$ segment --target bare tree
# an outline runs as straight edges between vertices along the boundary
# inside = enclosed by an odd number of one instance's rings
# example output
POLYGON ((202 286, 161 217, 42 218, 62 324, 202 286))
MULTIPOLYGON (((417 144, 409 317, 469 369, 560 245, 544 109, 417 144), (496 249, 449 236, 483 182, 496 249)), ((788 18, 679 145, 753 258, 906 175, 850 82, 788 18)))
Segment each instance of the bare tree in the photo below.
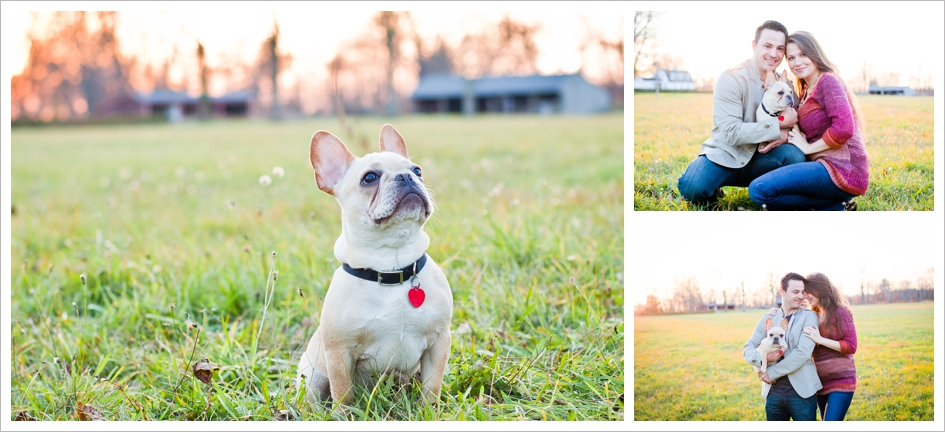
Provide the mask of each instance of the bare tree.
POLYGON ((476 78, 486 75, 514 74, 518 75, 533 74, 537 72, 537 60, 538 50, 534 39, 541 25, 529 25, 506 16, 494 28, 480 33, 467 34, 462 40, 459 50, 462 54, 459 59, 460 69, 465 78, 476 78))
POLYGON ((26 68, 11 79, 11 115, 14 120, 24 118, 42 121, 69 121, 88 118, 102 114, 110 109, 113 100, 131 95, 129 73, 135 62, 134 58, 125 57, 121 53, 116 31, 117 21, 115 12, 55 12, 50 19, 49 31, 41 35, 35 21, 29 33, 30 49, 26 68))
POLYGON ((860 67, 860 69, 856 76, 855 81, 851 82, 851 86, 855 83, 855 88, 859 90, 860 93, 868 95, 870 83, 876 78, 873 77, 872 64, 868 61, 864 60, 860 67))
POLYGON ((392 116, 397 114, 397 95, 394 86, 394 72, 399 62, 401 54, 400 46, 403 41, 408 40, 413 30, 413 24, 409 12, 394 12, 387 11, 379 12, 374 18, 374 24, 384 33, 384 42, 387 53, 386 80, 387 90, 387 115, 392 116))
POLYGON ((279 32, 278 24, 274 22, 274 28, 272 33, 266 42, 268 47, 269 59, 269 65, 271 69, 271 83, 272 81, 270 118, 277 119, 281 117, 278 92, 279 54, 277 51, 279 32))
POLYGON ((743 310, 746 308, 747 304, 746 294, 744 284, 744 279, 740 280, 741 302, 741 309, 743 310))
POLYGON ((210 104, 208 94, 208 76, 204 46, 198 40, 197 45, 197 51, 198 65, 200 77, 201 94, 200 101, 200 109, 199 114, 201 118, 205 119, 210 116, 210 104))
POLYGON ((918 276, 916 281, 916 285, 919 291, 919 301, 927 300, 930 299, 925 296, 926 291, 931 292, 934 288, 934 268, 930 267, 925 271, 918 276))
POLYGON ((419 72, 420 75, 433 74, 451 74, 456 72, 453 59, 454 55, 441 37, 437 36, 432 48, 425 51, 422 39, 418 37, 415 38, 415 44, 417 48, 419 72), (419 53, 430 51, 430 53, 425 55, 419 53))
POLYGON ((678 311, 691 312, 698 310, 704 303, 702 290, 697 279, 691 275, 687 277, 677 278, 674 284, 674 289, 672 297, 674 304, 677 305, 678 311))
POLYGON ((659 299, 654 295, 650 294, 647 297, 643 312, 644 315, 654 315, 663 313, 663 308, 660 303, 659 299))
POLYGON ((376 112, 382 109, 387 113, 398 112, 400 107, 397 89, 399 85, 408 86, 417 76, 418 63, 414 49, 416 41, 413 20, 407 12, 381 12, 376 15, 369 26, 363 29, 355 39, 343 43, 328 66, 331 77, 329 87, 333 88, 335 111, 342 109, 348 113, 361 113, 376 112))
POLYGON ((770 270, 768 276, 768 287, 770 294, 769 301, 772 306, 777 303, 778 294, 780 290, 780 279, 775 274, 773 270, 770 270))
POLYGON ((641 56, 644 54, 647 41, 654 36, 653 22, 659 13, 650 11, 636 11, 634 15, 634 47, 635 51, 634 58, 634 77, 636 77, 640 71, 638 67, 641 56))
MULTIPOLYGON (((583 17, 582 22, 584 33, 579 46, 581 57, 581 72, 589 81, 606 89, 610 94, 614 105, 622 108, 624 96, 624 39, 622 33, 614 38, 607 38, 600 30, 592 28, 587 19, 583 17)), ((623 26, 621 21, 621 30, 623 26)))

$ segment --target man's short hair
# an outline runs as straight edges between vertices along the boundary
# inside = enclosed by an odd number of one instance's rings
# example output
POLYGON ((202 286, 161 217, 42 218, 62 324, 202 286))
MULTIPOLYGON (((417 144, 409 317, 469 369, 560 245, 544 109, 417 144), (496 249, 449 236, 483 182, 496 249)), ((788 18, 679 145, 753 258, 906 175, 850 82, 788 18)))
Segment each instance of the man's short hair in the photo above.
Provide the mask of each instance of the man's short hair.
POLYGON ((785 275, 781 280, 781 291, 786 292, 789 281, 793 280, 797 280, 803 282, 801 283, 806 283, 806 279, 801 275, 797 273, 791 272, 785 275))
POLYGON ((767 29, 770 30, 781 32, 785 35, 785 42, 789 39, 788 31, 784 25, 777 21, 772 20, 768 20, 761 24, 756 30, 754 41, 757 43, 763 30, 767 29))

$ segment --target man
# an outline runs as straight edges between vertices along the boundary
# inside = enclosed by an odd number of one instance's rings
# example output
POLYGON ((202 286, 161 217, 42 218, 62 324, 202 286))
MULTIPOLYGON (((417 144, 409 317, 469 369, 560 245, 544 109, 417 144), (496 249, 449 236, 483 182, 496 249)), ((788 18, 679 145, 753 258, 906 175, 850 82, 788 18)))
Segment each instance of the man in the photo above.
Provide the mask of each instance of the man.
POLYGON ((781 116, 756 120, 756 111, 763 98, 764 92, 763 84, 766 74, 774 71, 783 59, 788 35, 786 27, 777 21, 767 21, 757 28, 752 46, 754 53, 752 58, 720 75, 715 85, 713 115, 714 126, 709 139, 702 144, 699 157, 688 165, 686 172, 678 179, 678 190, 683 198, 695 204, 713 203, 719 199, 723 186, 747 187, 752 180, 779 167, 804 161, 806 156, 794 145, 782 145, 788 141, 788 132, 797 122, 797 113, 792 107, 784 110, 781 116), (768 144, 759 148, 760 142, 768 144))
MULTIPOLYGON (((785 421, 791 419, 798 421, 816 421, 817 403, 816 392, 823 387, 812 359, 812 354, 815 344, 811 338, 803 336, 803 327, 818 326, 818 318, 816 313, 802 307, 807 297, 804 284, 806 279, 796 273, 788 273, 782 278, 780 292, 782 300, 781 308, 777 310, 773 318, 775 325, 781 322, 782 318, 790 320, 786 336, 788 348, 781 356, 777 351, 768 355, 767 372, 758 374, 761 380, 772 385, 767 396, 765 406, 767 421, 785 421)), ((759 322, 753 334, 743 347, 743 355, 746 361, 754 366, 761 367, 761 354, 756 351, 757 347, 766 336, 764 326, 765 316, 759 322)))

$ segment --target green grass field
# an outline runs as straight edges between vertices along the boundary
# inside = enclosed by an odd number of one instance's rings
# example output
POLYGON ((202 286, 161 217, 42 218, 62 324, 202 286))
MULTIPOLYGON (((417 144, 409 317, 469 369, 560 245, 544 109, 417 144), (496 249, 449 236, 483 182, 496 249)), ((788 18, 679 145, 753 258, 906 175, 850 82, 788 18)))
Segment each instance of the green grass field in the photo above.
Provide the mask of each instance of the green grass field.
MULTIPOLYGON (((870 185, 866 195, 857 198, 858 210, 934 210, 933 185, 934 170, 933 153, 933 101, 931 97, 860 96, 859 100, 866 121, 867 149, 870 160, 870 185)), ((697 157, 702 143, 709 137, 712 126, 712 93, 673 94, 664 92, 657 96, 651 93, 634 94, 634 210, 706 210, 708 206, 691 205, 678 196, 677 183, 689 163, 697 157)), ((721 210, 759 210, 758 206, 751 201, 746 188, 725 187, 726 197, 721 200, 717 208, 721 210)))
MULTIPOLYGON (((750 365, 743 360, 742 348, 765 311, 753 311, 667 316, 637 316, 634 321, 634 420, 714 421, 719 420, 765 420, 764 402, 760 394, 760 384, 750 365)), ((858 381, 853 400, 845 420, 888 421, 898 420, 933 421, 934 403, 934 355, 933 306, 931 302, 856 306, 853 310, 859 347, 854 356, 857 368, 858 381)))
POLYGON ((70 420, 100 416, 109 420, 315 420, 348 418, 358 420, 623 420, 624 366, 624 201, 623 114, 616 113, 591 117, 486 116, 482 117, 418 116, 349 119, 351 132, 345 132, 333 118, 277 123, 250 120, 162 125, 19 128, 12 130, 12 411, 14 416, 44 420, 70 420), (318 324, 319 309, 337 263, 331 251, 341 228, 337 201, 317 189, 308 157, 310 137, 320 128, 340 136, 358 156, 377 149, 380 126, 387 121, 397 126, 434 195, 438 210, 426 227, 433 240, 429 254, 440 263, 453 288, 453 346, 440 404, 424 408, 418 385, 401 387, 386 379, 373 389, 359 389, 349 417, 332 414, 331 405, 307 406, 292 382, 300 353, 318 324), (208 385, 195 378, 190 368, 202 358, 219 367, 208 385), (272 184, 261 185, 261 175, 270 175, 272 184), (276 166, 284 168, 284 178, 273 174, 276 166))

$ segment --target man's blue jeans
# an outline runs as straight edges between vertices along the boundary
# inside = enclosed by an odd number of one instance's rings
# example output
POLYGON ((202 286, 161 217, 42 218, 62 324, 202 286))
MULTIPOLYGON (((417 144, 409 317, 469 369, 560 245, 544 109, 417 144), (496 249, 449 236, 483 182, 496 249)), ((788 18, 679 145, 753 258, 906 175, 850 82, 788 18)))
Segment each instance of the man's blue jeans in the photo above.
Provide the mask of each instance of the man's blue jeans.
POLYGON ((764 154, 757 152, 743 168, 729 168, 716 164, 708 159, 705 155, 700 155, 697 159, 690 163, 685 172, 678 180, 678 189, 681 196, 688 201, 695 204, 701 204, 715 201, 719 198, 715 196, 717 189, 724 186, 746 187, 755 179, 775 169, 805 161, 805 156, 798 148, 790 144, 783 144, 764 154))
POLYGON ((842 190, 832 181, 826 168, 819 162, 805 162, 799 164, 795 164, 772 171, 757 178, 749 186, 749 195, 752 200, 759 205, 765 204, 768 210, 843 210, 843 202, 855 196, 842 190))
POLYGON ((816 396, 821 415, 822 420, 827 421, 843 421, 853 398, 854 392, 832 392, 825 395, 820 395, 816 396))
POLYGON ((769 394, 766 399, 766 403, 765 408, 767 421, 787 421, 791 419, 795 421, 816 421, 817 405, 817 397, 813 395, 807 398, 803 398, 798 396, 788 397, 782 397, 774 396, 769 394))

